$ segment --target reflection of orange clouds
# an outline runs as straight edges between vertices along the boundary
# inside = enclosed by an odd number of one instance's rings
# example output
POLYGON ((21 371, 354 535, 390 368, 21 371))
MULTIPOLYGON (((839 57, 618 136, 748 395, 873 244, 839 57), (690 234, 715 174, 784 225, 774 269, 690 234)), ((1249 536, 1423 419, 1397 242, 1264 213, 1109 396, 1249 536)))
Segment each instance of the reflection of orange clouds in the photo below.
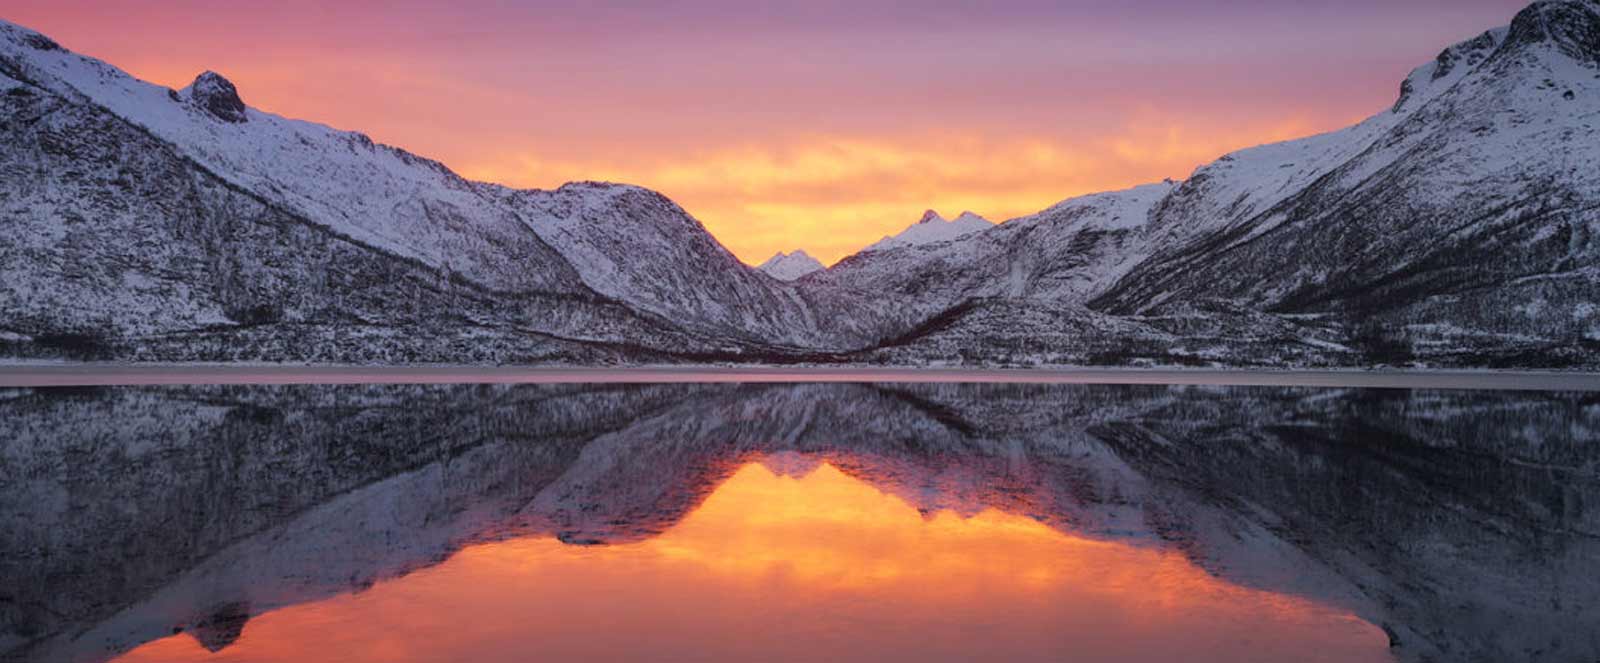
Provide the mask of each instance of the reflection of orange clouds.
POLYGON ((1197 127, 1176 116, 1137 113, 1122 132, 1109 135, 1054 137, 990 137, 965 133, 877 137, 815 136, 791 138, 772 144, 748 145, 668 155, 634 154, 627 158, 599 157, 592 160, 545 160, 508 153, 494 159, 458 164, 467 177, 524 186, 552 186, 576 177, 635 183, 662 191, 700 219, 715 236, 746 262, 760 262, 776 251, 803 248, 828 264, 912 223, 930 206, 950 215, 969 209, 997 221, 1033 213, 1069 197, 1186 175, 1199 165, 1237 148, 1309 134, 1317 128, 1310 121, 1293 119, 1260 126, 1197 127))
POLYGON ((214 657, 186 634, 155 641, 128 654, 125 661, 255 660, 356 661, 651 659, 666 657, 720 660, 941 658, 972 659, 1061 658, 1175 660, 1383 660, 1387 641, 1376 627, 1306 600, 1233 586, 1202 571, 1177 552, 1078 538, 1055 531, 1031 519, 990 510, 965 519, 945 512, 926 520, 911 506, 825 464, 800 478, 781 477, 755 463, 740 469, 684 520, 657 538, 624 545, 574 548, 546 538, 527 538, 469 547, 440 565, 349 595, 275 611, 252 619, 237 642, 214 657))

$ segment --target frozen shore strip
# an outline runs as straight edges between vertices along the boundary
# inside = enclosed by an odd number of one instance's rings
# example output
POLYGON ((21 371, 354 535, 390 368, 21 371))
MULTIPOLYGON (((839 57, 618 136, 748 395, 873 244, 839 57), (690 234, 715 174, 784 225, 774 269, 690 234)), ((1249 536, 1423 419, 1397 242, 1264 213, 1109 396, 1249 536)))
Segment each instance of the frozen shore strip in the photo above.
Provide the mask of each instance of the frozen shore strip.
POLYGON ((979 383, 1124 384, 1362 388, 1600 391, 1600 374, 1569 372, 1389 370, 1318 370, 1066 368, 1022 369, 854 367, 694 367, 678 366, 601 368, 593 367, 363 366, 35 363, 0 365, 0 387, 98 386, 180 384, 586 383, 666 383, 689 382, 750 383, 845 382, 868 383, 919 382, 979 383))

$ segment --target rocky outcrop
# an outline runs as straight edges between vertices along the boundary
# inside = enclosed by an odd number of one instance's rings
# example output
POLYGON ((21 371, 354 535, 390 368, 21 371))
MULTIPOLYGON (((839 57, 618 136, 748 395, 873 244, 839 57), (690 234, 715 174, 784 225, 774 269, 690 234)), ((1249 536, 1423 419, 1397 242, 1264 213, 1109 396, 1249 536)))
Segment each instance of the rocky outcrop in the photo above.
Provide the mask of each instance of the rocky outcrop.
POLYGON ((226 122, 239 123, 248 121, 247 110, 234 85, 220 75, 210 71, 206 71, 199 75, 187 89, 188 98, 196 105, 218 119, 226 122))

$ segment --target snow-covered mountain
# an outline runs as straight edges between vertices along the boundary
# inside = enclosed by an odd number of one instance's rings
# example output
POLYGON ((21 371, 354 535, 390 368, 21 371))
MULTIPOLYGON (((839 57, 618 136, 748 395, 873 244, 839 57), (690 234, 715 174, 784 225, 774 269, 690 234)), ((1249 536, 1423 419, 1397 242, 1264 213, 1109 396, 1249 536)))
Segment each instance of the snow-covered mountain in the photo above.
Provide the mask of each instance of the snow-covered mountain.
POLYGON ((1156 253, 1095 300, 1094 307, 1112 314, 1161 311, 1177 303, 1216 300, 1288 316, 1320 316, 1358 324, 1380 323, 1395 335, 1393 341, 1422 350, 1552 353, 1600 345, 1600 171, 1589 166, 1600 162, 1600 2, 1537 2, 1517 15, 1511 25, 1451 47, 1407 77, 1395 107, 1343 132, 1235 153, 1200 171, 1171 196, 1150 227, 1154 237, 1182 236, 1183 242, 1162 241, 1156 253), (1275 194, 1273 172, 1292 173, 1275 194))
POLYGON ((1067 200, 1039 213, 997 225, 985 223, 985 230, 959 236, 956 241, 909 242, 884 248, 868 248, 839 262, 812 282, 871 292, 899 307, 911 307, 927 318, 964 302, 984 298, 1035 300, 1055 304, 1080 304, 1097 288, 1106 286, 1133 262, 1140 249, 1137 230, 1147 219, 1150 208, 1172 190, 1172 184, 1154 184, 1125 191, 1091 195, 1067 200))
POLYGON ((948 221, 936 214, 827 268, 793 280, 798 253, 754 269, 737 260, 685 211, 658 193, 622 184, 576 183, 549 192, 465 181, 443 165, 353 134, 252 109, 231 82, 209 71, 181 91, 148 84, 20 26, 0 22, 0 220, 0 350, 9 355, 178 360, 595 362, 768 361, 1018 364, 1600 366, 1600 245, 1600 135, 1600 4, 1592 0, 1541 0, 1518 13, 1511 23, 1446 49, 1402 81, 1398 102, 1349 129, 1234 152, 1198 169, 1187 179, 1080 197, 998 226, 969 213, 948 221))
POLYGON ((832 299, 814 309, 807 295, 758 274, 732 256, 679 207, 654 192, 629 186, 579 182, 553 191, 521 191, 462 179, 444 166, 353 133, 283 118, 248 107, 230 81, 208 71, 181 92, 146 83, 19 26, 0 22, 0 131, 5 134, 0 204, 11 231, 0 237, 1 340, 30 351, 151 359, 260 359, 331 361, 659 361, 663 353, 734 357, 789 352, 843 339, 864 342, 879 332, 869 320, 832 314, 832 299))
POLYGON ((797 249, 792 253, 779 252, 760 265, 758 269, 777 279, 784 281, 792 281, 811 273, 824 269, 822 263, 802 250, 797 249))
POLYGON ((874 316, 839 316, 825 313, 847 302, 823 292, 806 292, 772 279, 743 263, 713 238, 696 219, 661 194, 635 186, 587 182, 566 185, 554 191, 515 190, 491 184, 473 184, 474 188, 517 214, 545 242, 568 260, 586 286, 631 308, 683 329, 686 333, 747 347, 758 354, 824 348, 843 340, 860 343, 872 337, 853 329, 859 323, 876 332, 874 316))
POLYGON ((1113 359, 1167 363, 1355 364, 1392 363, 1523 366, 1595 365, 1600 345, 1600 272, 1596 272, 1600 203, 1600 145, 1600 2, 1546 0, 1519 11, 1512 23, 1451 47, 1407 77, 1394 106, 1347 130, 1238 151, 1198 169, 1188 180, 1074 200, 934 250, 857 254, 838 263, 820 283, 884 294, 929 316, 923 325, 877 350, 877 361, 1101 362, 1113 359))
POLYGON ((930 209, 925 211, 919 220, 896 235, 884 237, 877 242, 867 247, 864 251, 880 251, 900 247, 932 245, 956 240, 987 229, 992 226, 992 222, 969 211, 964 211, 954 219, 945 219, 934 210, 930 209))

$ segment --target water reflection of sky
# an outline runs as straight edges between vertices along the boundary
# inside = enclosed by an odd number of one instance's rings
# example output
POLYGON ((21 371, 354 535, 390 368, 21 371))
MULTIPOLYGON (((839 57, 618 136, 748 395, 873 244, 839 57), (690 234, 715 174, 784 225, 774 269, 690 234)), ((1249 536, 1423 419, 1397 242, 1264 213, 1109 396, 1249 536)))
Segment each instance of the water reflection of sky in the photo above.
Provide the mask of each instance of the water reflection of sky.
POLYGON ((153 641, 127 654, 121 661, 203 661, 693 660, 1258 660, 1389 660, 1388 640, 1380 629, 1344 612, 1308 600, 1230 584, 1204 571, 1181 552, 1159 546, 1079 538, 1020 515, 987 508, 964 516, 948 510, 930 514, 814 458, 786 453, 742 466, 687 517, 660 535, 618 545, 572 546, 543 535, 470 546, 442 563, 352 594, 273 610, 250 619, 236 639, 212 653, 191 632, 153 641))

